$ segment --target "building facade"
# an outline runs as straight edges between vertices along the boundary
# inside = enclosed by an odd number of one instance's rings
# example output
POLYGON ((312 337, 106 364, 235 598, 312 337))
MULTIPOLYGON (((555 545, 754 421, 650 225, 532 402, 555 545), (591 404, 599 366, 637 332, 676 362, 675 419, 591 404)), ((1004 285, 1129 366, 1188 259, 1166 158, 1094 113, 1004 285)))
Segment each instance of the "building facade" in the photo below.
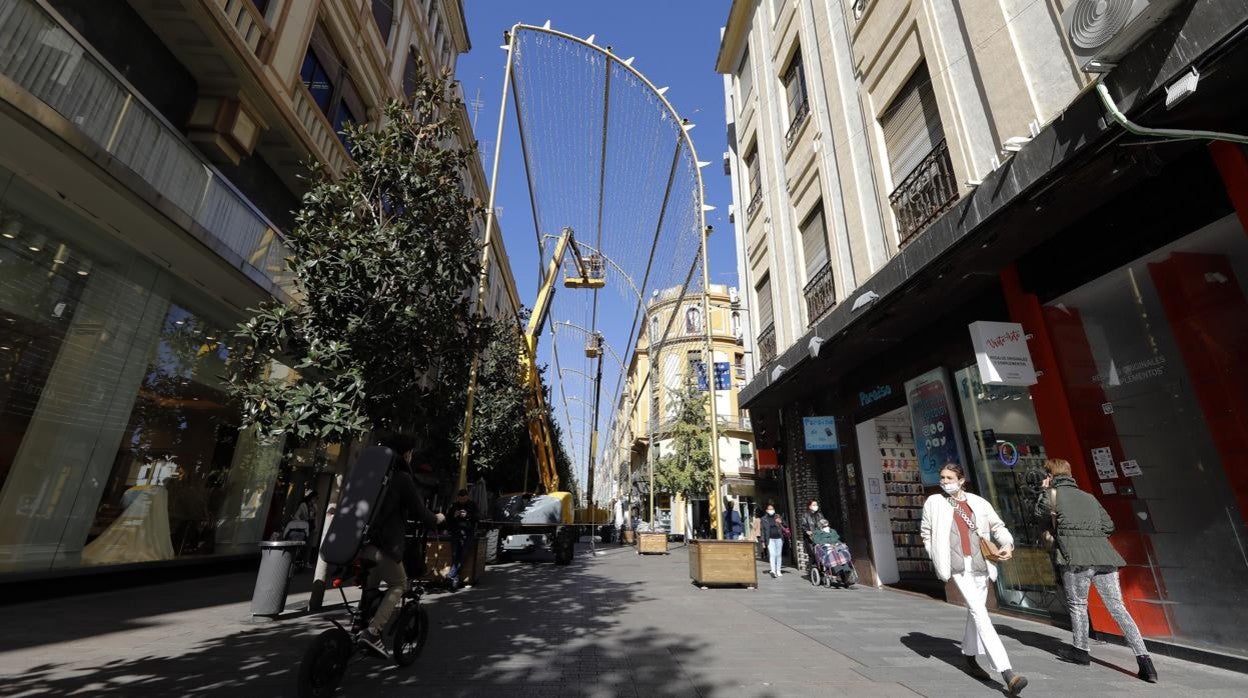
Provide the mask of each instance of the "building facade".
MULTIPOLYGON (((643 518, 649 519, 649 468, 651 459, 661 457, 673 448, 671 432, 682 393, 691 388, 708 392, 711 379, 715 388, 714 414, 719 428, 718 451, 722 493, 747 517, 753 514, 760 492, 751 425, 747 414, 738 407, 737 392, 745 384, 746 356, 743 347, 745 321, 737 289, 714 284, 707 299, 715 367, 708 373, 705 364, 706 329, 702 294, 687 294, 682 301, 680 287, 656 291, 648 302, 644 321, 646 329, 629 359, 625 387, 617 401, 604 462, 610 465, 620 510, 637 505, 643 518)), ((690 535, 710 524, 706 494, 688 500, 655 491, 655 519, 671 534, 690 535)))
MULTIPOLYGON (((46 576, 81 567, 183 561, 256 552, 256 542, 285 522, 305 489, 328 489, 323 472, 338 466, 339 449, 305 444, 263 443, 239 427, 240 413, 227 397, 221 379, 232 348, 232 330, 249 308, 273 298, 294 304, 282 231, 290 227, 303 190, 303 163, 316 160, 337 175, 351 163, 339 131, 345 124, 374 121, 386 100, 403 97, 418 63, 453 70, 456 56, 470 47, 459 2, 337 0, 330 2, 199 0, 184 3, 108 0, 10 0, 0 10, 0 385, 0 580, 46 576)), ((497 231, 489 308, 508 318, 515 315, 514 286, 497 231)), ((484 197, 484 178, 478 167, 465 178, 484 197)), ((460 107, 465 143, 472 139, 467 113, 460 107)), ((273 377, 289 376, 289 368, 273 365, 273 377)))
MULTIPOLYGON (((1248 374, 1231 356, 1245 356, 1248 186, 1243 134, 1244 31, 1248 9, 1203 2, 1150 3, 1149 13, 1097 30, 1114 39, 1090 47, 1079 1, 972 3, 955 0, 739 0, 732 5, 716 64, 725 77, 736 234, 755 316, 756 374, 739 399, 751 413, 760 455, 775 453, 793 507, 817 497, 847 534, 866 579, 942 593, 918 537, 919 510, 946 461, 964 465, 973 487, 996 505, 1021 545, 996 584, 1000 608, 1065 623, 1064 601, 1040 539, 1025 474, 1053 456, 1071 461, 1080 484, 1102 502, 1118 526, 1112 541, 1129 563, 1123 571, 1124 595, 1146 638, 1203 651, 1248 655, 1239 604, 1248 593, 1234 564, 1210 556, 1221 545, 1242 552, 1248 504, 1244 488, 1248 406, 1237 393, 1248 374), (1021 342, 1037 377, 1019 381, 981 374, 982 362, 1004 342, 1021 342), (811 417, 835 423, 834 443, 814 442, 803 432, 811 417)), ((1117 633, 1104 608, 1092 612, 1095 628, 1117 633)))

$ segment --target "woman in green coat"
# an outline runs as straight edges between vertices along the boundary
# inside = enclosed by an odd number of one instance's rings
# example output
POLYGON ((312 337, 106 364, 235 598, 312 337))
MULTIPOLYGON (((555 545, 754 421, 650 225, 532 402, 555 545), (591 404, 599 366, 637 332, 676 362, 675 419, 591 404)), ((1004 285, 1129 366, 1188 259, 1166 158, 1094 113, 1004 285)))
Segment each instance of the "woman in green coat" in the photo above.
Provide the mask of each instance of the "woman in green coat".
POLYGON ((1136 624, 1124 605, 1117 569, 1125 565, 1125 561, 1109 542, 1108 537, 1114 530, 1113 521, 1097 499, 1079 488, 1073 477, 1069 462, 1061 459, 1050 459, 1045 462, 1046 477, 1044 488, 1036 503, 1035 512, 1038 520, 1055 522, 1056 561, 1061 573, 1072 623, 1073 647, 1059 650, 1059 659, 1086 666, 1090 664, 1088 645, 1089 624, 1087 602, 1090 586, 1095 585, 1102 600, 1121 630, 1137 658, 1140 679, 1156 683, 1157 674, 1136 624))

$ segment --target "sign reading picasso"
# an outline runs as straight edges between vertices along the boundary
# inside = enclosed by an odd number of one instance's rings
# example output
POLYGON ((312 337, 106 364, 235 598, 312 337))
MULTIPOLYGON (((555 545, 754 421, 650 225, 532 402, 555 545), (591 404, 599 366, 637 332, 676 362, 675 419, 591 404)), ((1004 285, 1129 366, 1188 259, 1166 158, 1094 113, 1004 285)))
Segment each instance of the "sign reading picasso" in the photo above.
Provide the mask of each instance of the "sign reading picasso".
POLYGON ((938 368, 917 377, 905 383, 907 401, 910 411, 922 483, 929 486, 939 484, 940 468, 947 463, 965 464, 961 440, 953 417, 950 386, 944 368, 938 368))
POLYGON ((803 421, 806 451, 822 450, 836 450, 840 447, 836 431, 835 418, 830 416, 815 416, 813 417, 804 417, 803 421))
POLYGON ((1021 325, 1017 323, 978 321, 968 326, 972 339, 982 383, 990 385, 1030 386, 1037 382, 1036 372, 1028 349, 1026 335, 1021 325))

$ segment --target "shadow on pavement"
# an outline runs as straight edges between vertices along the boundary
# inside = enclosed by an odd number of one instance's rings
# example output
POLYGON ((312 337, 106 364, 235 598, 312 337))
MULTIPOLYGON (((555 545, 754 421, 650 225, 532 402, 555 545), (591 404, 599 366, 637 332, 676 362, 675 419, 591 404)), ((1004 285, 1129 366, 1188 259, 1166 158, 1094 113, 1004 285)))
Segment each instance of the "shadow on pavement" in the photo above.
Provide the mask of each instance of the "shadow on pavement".
MULTIPOLYGON (((960 642, 949 638, 933 636, 920 632, 911 632, 899 639, 900 643, 919 656, 926 658, 936 658, 952 666, 960 672, 966 673, 967 669, 966 661, 962 652, 960 642)), ((1008 695, 1002 684, 993 680, 975 679, 984 686, 1001 690, 1008 695)))
MULTIPOLYGON (((998 625, 998 630, 1001 635, 1010 637, 1025 645, 1042 651, 1052 655, 1052 660, 1056 662, 1063 661, 1057 658, 1058 651, 1067 644, 1062 640, 1045 634, 1022 630, 1008 626, 998 625)), ((1136 675, 1135 666, 1128 670, 1111 663, 1104 661, 1093 656, 1090 662, 1133 677, 1136 675)))
MULTIPOLYGON (((0 653, 110 634, 156 627, 164 623, 158 618, 196 610, 234 605, 249 602, 254 588, 255 569, 246 572, 100 593, 37 601, 3 610, 6 619, 5 632, 0 633, 0 653)), ((295 595, 308 591, 312 582, 311 574, 301 574, 291 579, 290 594, 295 595)))
MULTIPOLYGON (((710 650, 693 628, 630 627, 620 627, 619 616, 628 606, 648 600, 641 584, 618 582, 596 572, 588 556, 581 556, 570 568, 516 563, 490 569, 483 583, 469 592, 442 596, 428 606, 432 624, 428 645, 417 664, 401 671, 377 659, 360 659, 350 667, 338 695, 359 696, 416 693, 441 696, 592 695, 725 695, 736 687, 703 685, 684 679, 681 664, 695 663, 710 650)), ((297 665, 312 636, 331 626, 326 617, 308 617, 256 626, 175 649, 163 646, 158 639, 133 648, 126 660, 92 662, 90 657, 49 655, 48 662, 2 679, 5 695, 172 695, 187 696, 294 695, 297 665)), ((59 615, 61 641, 84 637, 59 615)), ((118 632, 134 609, 117 608, 118 632)))

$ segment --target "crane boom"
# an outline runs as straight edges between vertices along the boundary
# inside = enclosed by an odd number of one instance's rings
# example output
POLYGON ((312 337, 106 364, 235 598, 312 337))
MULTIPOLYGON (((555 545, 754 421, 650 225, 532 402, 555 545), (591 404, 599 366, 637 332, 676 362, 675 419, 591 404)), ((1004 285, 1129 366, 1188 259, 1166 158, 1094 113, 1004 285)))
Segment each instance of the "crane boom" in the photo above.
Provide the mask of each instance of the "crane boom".
POLYGON ((528 428, 541 482, 547 492, 558 492, 560 483, 555 461, 555 452, 546 403, 537 363, 537 341, 548 318, 559 273, 566 255, 570 251, 576 275, 564 277, 564 285, 570 288, 602 288, 605 284, 602 261, 595 255, 583 257, 576 243, 573 230, 565 226, 559 237, 536 298, 524 337, 525 351, 521 359, 529 386, 528 408, 529 414, 528 428))

